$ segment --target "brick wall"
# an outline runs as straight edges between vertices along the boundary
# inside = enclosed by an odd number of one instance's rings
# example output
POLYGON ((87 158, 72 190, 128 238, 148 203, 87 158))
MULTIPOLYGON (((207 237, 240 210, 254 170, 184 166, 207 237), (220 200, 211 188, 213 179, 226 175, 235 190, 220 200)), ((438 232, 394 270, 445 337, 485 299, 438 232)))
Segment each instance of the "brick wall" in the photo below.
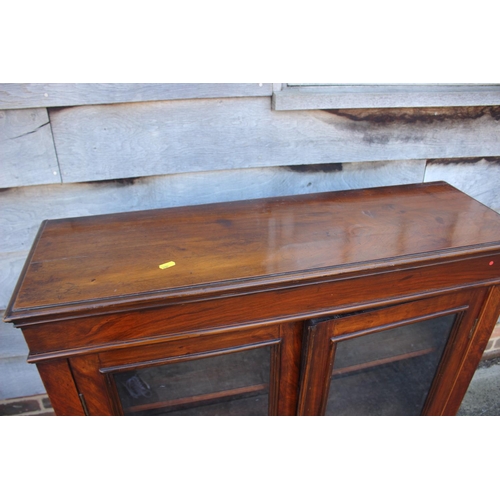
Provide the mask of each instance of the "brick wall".
POLYGON ((500 323, 497 324, 491 336, 483 355, 483 359, 490 359, 500 357, 500 323))
POLYGON ((51 416, 55 415, 49 399, 46 394, 43 394, 30 397, 18 398, 0 401, 0 416, 17 416, 21 415, 32 416, 51 416))

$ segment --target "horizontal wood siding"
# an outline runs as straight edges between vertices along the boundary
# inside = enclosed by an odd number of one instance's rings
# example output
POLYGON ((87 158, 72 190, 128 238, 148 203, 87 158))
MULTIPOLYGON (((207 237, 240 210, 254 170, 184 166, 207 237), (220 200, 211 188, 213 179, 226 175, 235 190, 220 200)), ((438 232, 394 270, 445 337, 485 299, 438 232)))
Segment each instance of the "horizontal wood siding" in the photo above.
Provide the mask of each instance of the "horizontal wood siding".
POLYGON ((12 294, 29 252, 18 251, 20 252, 5 252, 0 253, 0 310, 5 310, 12 294))
POLYGON ((500 85, 337 85, 293 84, 297 86, 286 87, 273 93, 273 109, 278 110, 341 109, 366 108, 407 108, 412 107, 477 106, 500 105, 500 85))
POLYGON ((272 96, 272 84, 268 83, 125 83, 23 83, 1 83, 0 88, 0 109, 10 109, 40 107, 53 107, 95 104, 115 103, 180 99, 233 97, 252 96, 272 96))
POLYGON ((21 357, 7 358, 0 358, 0 372, 2 379, 0 386, 0 400, 42 394, 46 392, 35 365, 31 365, 26 362, 26 356, 21 357))
POLYGON ((431 182, 438 180, 443 180, 453 185, 467 194, 500 213, 500 157, 484 159, 478 158, 442 160, 441 159, 428 161, 426 168, 425 181, 431 182))
POLYGON ((59 169, 48 116, 47 109, 26 109, 20 110, 0 111, 0 188, 52 183, 61 181, 59 169))
MULTIPOLYGON (((0 310, 7 305, 42 219, 58 218, 256 198, 439 180, 445 180, 500 212, 500 105, 483 106, 487 101, 465 101, 457 94, 449 94, 453 107, 421 107, 405 108, 345 109, 346 99, 335 109, 276 111, 272 110, 271 95, 282 87, 278 84, 0 84, 0 310)), ((18 397, 44 390, 35 368, 26 364, 24 346, 15 336, 7 335, 7 341, 0 339, 0 379, 5 380, 3 397, 18 397)), ((379 96, 370 95, 366 106, 385 105, 379 96)), ((489 99, 494 95, 484 93, 475 97, 489 99)), ((451 102, 436 100, 431 102, 443 106, 451 102)))
POLYGON ((187 172, 208 171, 289 165, 477 156, 500 156, 500 107, 432 108, 405 110, 368 110, 302 111, 276 112, 271 110, 269 98, 243 98, 237 99, 171 101, 148 103, 65 108, 49 111, 63 182, 75 182, 187 172))
POLYGON ((11 324, 4 323, 0 320, 0 344, 1 348, 0 365, 0 400, 34 395, 35 394, 42 394, 46 392, 41 381, 36 368, 34 365, 29 365, 26 361, 29 350, 23 336, 22 332, 11 324))

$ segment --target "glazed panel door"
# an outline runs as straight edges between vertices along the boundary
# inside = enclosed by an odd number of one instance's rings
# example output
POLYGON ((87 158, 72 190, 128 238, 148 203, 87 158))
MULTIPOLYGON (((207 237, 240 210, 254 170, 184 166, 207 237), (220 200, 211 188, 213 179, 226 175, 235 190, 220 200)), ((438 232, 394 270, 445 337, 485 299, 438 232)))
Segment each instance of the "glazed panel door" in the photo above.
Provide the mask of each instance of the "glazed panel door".
POLYGON ((279 325, 224 333, 175 338, 161 343, 107 351, 94 355, 75 357, 70 361, 76 384, 90 415, 159 415, 163 416, 248 415, 274 415, 278 413, 279 384, 286 384, 287 372, 286 360, 282 359, 282 343, 279 325))
POLYGON ((114 373, 112 377, 124 415, 198 416, 223 415, 268 415, 270 410, 269 397, 269 386, 271 375, 272 344, 262 346, 231 349, 220 352, 202 353, 179 360, 166 360, 161 364, 153 366, 145 366, 114 373))
POLYGON ((299 415, 431 415, 442 414, 445 410, 475 326, 484 292, 480 290, 447 295, 333 317, 317 319, 307 322, 305 330, 304 370, 299 405, 299 415))

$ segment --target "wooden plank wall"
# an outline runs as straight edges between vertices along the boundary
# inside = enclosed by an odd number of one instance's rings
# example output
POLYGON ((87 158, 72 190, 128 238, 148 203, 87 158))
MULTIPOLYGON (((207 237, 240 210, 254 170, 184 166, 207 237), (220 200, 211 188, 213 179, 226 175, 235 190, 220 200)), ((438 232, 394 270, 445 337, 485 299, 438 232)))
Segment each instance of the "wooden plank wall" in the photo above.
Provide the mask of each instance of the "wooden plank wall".
POLYGON ((80 182, 115 178, 119 173, 124 177, 290 165, 357 162, 500 155, 500 107, 432 108, 404 110, 324 110, 280 112, 271 110, 269 97, 210 99, 63 108, 49 111, 63 182, 80 182))
POLYGON ((468 106, 486 106, 499 104, 500 94, 500 85, 469 84, 441 85, 366 85, 303 84, 287 84, 283 91, 273 93, 273 110, 343 109, 364 108, 403 108, 426 107, 468 106))
POLYGON ((213 84, 207 83, 146 83, 140 84, 120 83, 81 84, 39 83, 30 84, 0 84, 0 109, 20 109, 42 107, 76 106, 92 104, 105 104, 125 102, 141 102, 180 99, 187 99, 229 97, 271 96, 272 85, 268 83, 217 83, 213 84))
POLYGON ((61 178, 52 134, 47 109, 42 108, 19 110, 0 110, 0 188, 16 186, 21 186, 45 183, 61 182, 61 178))
MULTIPOLYGON (((458 106, 434 108, 366 109, 274 111, 271 104, 272 90, 281 84, 0 84, 0 310, 5 308, 42 219, 67 217, 283 195, 440 180, 445 180, 496 210, 500 212, 500 106, 458 106)), ((0 398, 22 396, 21 392, 7 396, 0 391, 0 398)), ((0 346, 0 377, 2 373, 2 350, 0 346)))

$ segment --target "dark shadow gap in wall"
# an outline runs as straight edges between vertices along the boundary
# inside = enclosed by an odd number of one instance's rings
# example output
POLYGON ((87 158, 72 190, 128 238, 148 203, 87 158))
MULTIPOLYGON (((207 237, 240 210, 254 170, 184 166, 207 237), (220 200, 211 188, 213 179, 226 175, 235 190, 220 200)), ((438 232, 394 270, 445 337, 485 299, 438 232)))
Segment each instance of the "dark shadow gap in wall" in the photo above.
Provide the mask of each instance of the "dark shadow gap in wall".
POLYGON ((417 108, 367 109, 347 109, 339 110, 329 109, 323 111, 339 116, 344 117, 357 122, 367 122, 373 124, 385 125, 407 123, 429 123, 442 122, 448 120, 475 120, 485 116, 490 116, 496 121, 500 120, 500 106, 470 106, 466 107, 451 107, 417 108))
POLYGON ((302 173, 337 172, 342 171, 343 167, 342 163, 325 163, 321 164, 311 164, 295 165, 283 166, 280 168, 284 168, 294 172, 302 173))
POLYGON ((145 177, 129 177, 131 178, 110 179, 90 181, 84 183, 96 187, 104 185, 113 185, 116 187, 125 187, 130 186, 135 184, 145 177))
POLYGON ((453 158, 446 158, 438 159, 440 158, 430 159, 427 160, 427 165, 437 165, 435 164, 444 165, 452 165, 469 164, 473 164, 477 163, 481 161, 485 161, 489 163, 496 163, 500 165, 500 157, 497 156, 493 157, 475 157, 453 158))

